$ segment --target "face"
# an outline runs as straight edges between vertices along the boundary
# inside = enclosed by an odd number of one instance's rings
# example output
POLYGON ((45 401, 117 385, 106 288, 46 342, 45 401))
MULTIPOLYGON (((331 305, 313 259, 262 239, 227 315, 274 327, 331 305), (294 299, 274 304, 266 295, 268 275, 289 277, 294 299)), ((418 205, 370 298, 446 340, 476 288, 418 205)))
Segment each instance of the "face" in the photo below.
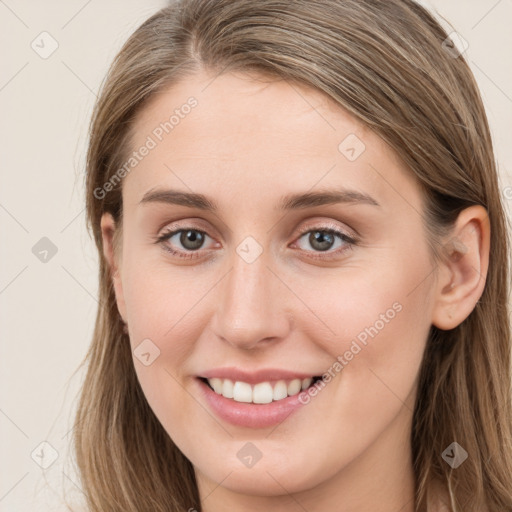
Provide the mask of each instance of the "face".
POLYGON ((123 180, 123 224, 116 293, 119 311, 128 325, 137 375, 149 403, 168 434, 194 466, 200 482, 220 482, 223 489, 266 496, 312 489, 344 475, 355 475, 389 455, 388 462, 406 455, 418 372, 432 318, 432 264, 421 217, 422 195, 410 172, 379 137, 317 91, 280 81, 268 81, 238 74, 225 74, 214 78, 201 73, 155 96, 136 119, 131 149, 141 157, 123 180))

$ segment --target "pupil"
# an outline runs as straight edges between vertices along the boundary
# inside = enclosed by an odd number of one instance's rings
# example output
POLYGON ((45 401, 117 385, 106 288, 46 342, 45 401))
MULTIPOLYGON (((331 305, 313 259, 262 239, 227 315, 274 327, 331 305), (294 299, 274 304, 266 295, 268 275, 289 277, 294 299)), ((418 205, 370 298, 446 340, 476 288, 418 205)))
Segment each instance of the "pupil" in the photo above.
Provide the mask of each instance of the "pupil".
POLYGON ((311 246, 316 248, 319 250, 324 251, 328 249, 332 246, 333 240, 333 235, 329 233, 317 231, 310 234, 310 240, 311 246))
POLYGON ((190 230, 182 233, 180 237, 180 241, 185 248, 192 250, 198 249, 202 245, 203 241, 203 234, 192 230, 190 230))

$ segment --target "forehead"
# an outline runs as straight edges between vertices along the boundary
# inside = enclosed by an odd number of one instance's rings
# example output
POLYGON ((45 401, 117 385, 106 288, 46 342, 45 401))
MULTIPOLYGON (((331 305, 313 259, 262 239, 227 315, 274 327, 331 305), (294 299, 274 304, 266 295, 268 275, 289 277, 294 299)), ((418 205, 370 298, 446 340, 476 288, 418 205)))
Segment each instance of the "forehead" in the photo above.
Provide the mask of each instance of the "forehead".
MULTIPOLYGON (((159 124, 169 120, 174 112, 179 118, 172 121, 174 135, 184 132, 187 123, 181 123, 187 117, 204 122, 222 118, 222 123, 217 123, 215 133, 207 133, 210 137, 216 134, 222 135, 251 134, 258 128, 263 128, 270 133, 284 130, 293 132, 294 137, 300 136, 300 131, 304 128, 320 128, 324 133, 328 131, 335 132, 341 123, 346 120, 347 128, 357 126, 360 132, 366 132, 366 127, 351 117, 329 97, 320 91, 280 78, 273 78, 243 73, 227 73, 216 77, 204 72, 192 76, 161 91, 154 95, 136 119, 136 131, 150 132, 159 124), (197 104, 188 115, 187 103, 192 97, 197 104), (234 133, 234 127, 240 131, 234 133)), ((193 126, 196 133, 199 126, 193 126)), ((210 127, 205 126, 205 131, 210 127)))
POLYGON ((200 192, 212 188, 234 201, 241 193, 251 197, 268 197, 273 190, 300 191, 307 189, 337 185, 373 191, 377 195, 390 198, 397 193, 389 183, 399 183, 402 194, 414 194, 416 185, 411 174, 385 142, 320 91, 284 80, 230 73, 218 76, 201 73, 173 85, 154 95, 139 114, 134 124, 131 152, 148 147, 125 179, 122 195, 130 202, 137 202, 149 188, 162 184, 200 192))

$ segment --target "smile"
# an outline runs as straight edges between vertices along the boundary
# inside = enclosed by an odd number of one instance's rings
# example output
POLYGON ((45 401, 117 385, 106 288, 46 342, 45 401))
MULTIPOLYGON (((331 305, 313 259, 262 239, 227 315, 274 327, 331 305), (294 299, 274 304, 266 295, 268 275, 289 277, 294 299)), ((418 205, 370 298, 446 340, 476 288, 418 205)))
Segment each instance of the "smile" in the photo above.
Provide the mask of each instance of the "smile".
POLYGON ((240 427, 253 428, 266 428, 283 422, 304 406, 304 401, 300 399, 302 394, 321 380, 321 376, 315 376, 316 372, 307 373, 281 369, 261 369, 254 371, 246 371, 236 366, 213 368, 196 375, 195 381, 206 405, 219 419, 240 427))
POLYGON ((295 379, 272 381, 265 381, 257 383, 253 385, 243 381, 234 381, 230 379, 226 379, 215 377, 202 380, 208 384, 212 390, 226 398, 239 402, 258 404, 267 404, 276 401, 282 400, 297 394, 302 390, 306 390, 321 377, 309 377, 301 379, 297 378, 295 379))

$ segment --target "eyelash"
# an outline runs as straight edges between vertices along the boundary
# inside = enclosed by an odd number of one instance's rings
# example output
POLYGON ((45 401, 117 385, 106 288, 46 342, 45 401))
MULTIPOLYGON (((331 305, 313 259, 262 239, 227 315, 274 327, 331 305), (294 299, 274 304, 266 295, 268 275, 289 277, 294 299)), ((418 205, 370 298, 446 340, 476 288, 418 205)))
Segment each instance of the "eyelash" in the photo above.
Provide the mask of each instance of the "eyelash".
MULTIPOLYGON (((299 240, 306 234, 313 232, 318 232, 335 235, 341 239, 347 245, 343 248, 335 251, 307 251, 305 252, 316 254, 311 256, 315 259, 321 259, 326 260, 331 258, 333 254, 336 255, 340 255, 353 248, 358 242, 358 240, 333 227, 320 227, 312 229, 310 228, 301 232, 296 240, 299 240), (322 254, 329 254, 330 256, 326 257, 319 255, 322 254)), ((191 227, 183 227, 183 228, 172 230, 168 230, 155 238, 154 242, 157 244, 161 244, 164 249, 165 250, 174 256, 184 259, 194 259, 202 256, 200 250, 187 252, 174 250, 164 243, 178 233, 185 231, 193 231, 209 236, 205 231, 191 227)))

